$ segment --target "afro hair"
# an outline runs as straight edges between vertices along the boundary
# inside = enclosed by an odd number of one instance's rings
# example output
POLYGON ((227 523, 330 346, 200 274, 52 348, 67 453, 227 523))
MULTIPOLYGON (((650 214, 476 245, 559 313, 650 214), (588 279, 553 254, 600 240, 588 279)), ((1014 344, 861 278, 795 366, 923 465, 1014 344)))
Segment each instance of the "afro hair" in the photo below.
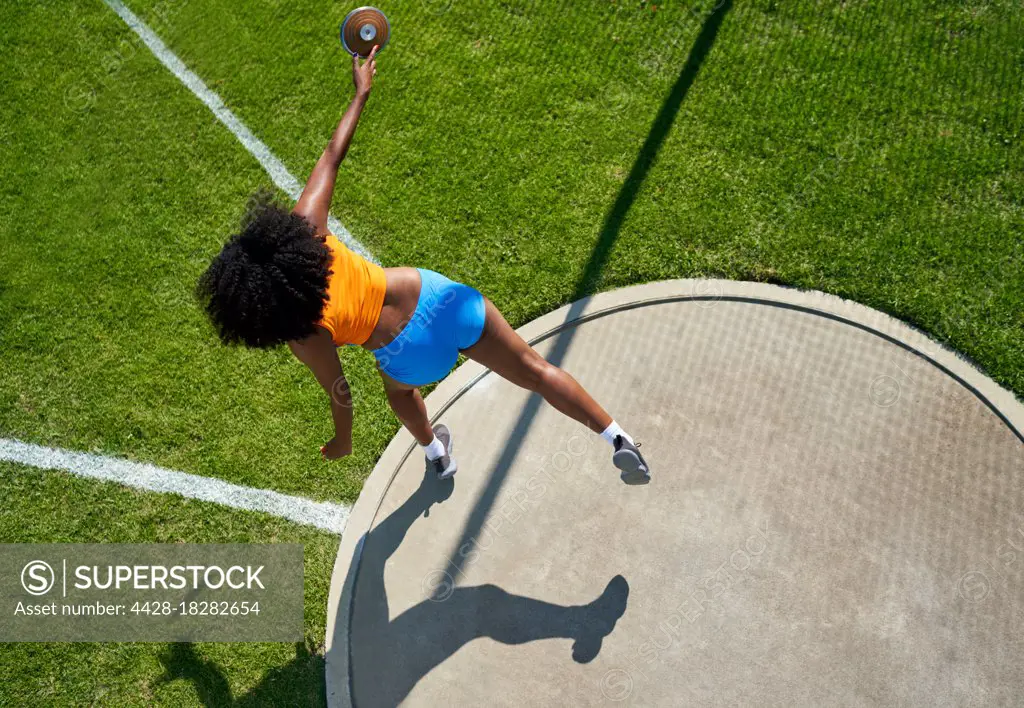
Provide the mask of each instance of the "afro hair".
POLYGON ((227 344, 259 348, 269 348, 291 340, 302 339, 314 333, 326 301, 331 258, 328 246, 306 219, 275 203, 267 192, 259 192, 251 199, 239 233, 232 236, 198 281, 197 295, 222 341, 227 344))

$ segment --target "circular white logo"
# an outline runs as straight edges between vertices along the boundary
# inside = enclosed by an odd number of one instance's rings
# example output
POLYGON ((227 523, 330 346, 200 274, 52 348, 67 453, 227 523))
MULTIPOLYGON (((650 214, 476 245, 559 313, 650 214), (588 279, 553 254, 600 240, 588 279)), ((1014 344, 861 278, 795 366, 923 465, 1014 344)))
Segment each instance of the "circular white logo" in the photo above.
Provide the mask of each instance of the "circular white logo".
POLYGON ((443 570, 436 570, 427 574, 422 581, 422 586, 431 601, 436 602, 444 602, 454 593, 455 587, 455 583, 453 577, 447 572, 443 570))
POLYGON ((900 399, 901 391, 901 385, 894 377, 887 375, 882 375, 875 378, 870 385, 869 394, 872 401, 876 406, 886 408, 893 405, 900 399))
POLYGON ((55 580, 55 576, 53 570, 49 564, 40 560, 29 561, 23 569, 21 576, 21 582, 25 591, 35 596, 40 596, 49 592, 53 587, 55 580))
POLYGON ((713 306, 722 299, 723 293, 721 285, 716 281, 702 280, 697 281, 694 285, 692 294, 700 308, 708 308, 713 306))
POLYGON ((601 692, 609 701, 616 702, 620 702, 626 700, 632 692, 633 688, 633 680, 629 672, 620 668, 616 668, 608 671, 603 677, 601 683, 601 692))
POLYGON ((991 588, 988 578, 982 571, 970 571, 961 577, 958 583, 958 590, 960 595, 966 600, 973 602, 979 602, 985 599, 989 595, 991 588))

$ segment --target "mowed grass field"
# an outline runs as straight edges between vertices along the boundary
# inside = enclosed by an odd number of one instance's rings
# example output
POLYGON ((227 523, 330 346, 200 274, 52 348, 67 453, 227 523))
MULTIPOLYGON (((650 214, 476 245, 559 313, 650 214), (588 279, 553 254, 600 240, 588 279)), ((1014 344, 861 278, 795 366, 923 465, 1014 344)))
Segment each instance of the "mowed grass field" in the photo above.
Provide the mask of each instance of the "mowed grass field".
MULTIPOLYGON (((766 281, 829 292, 893 314, 967 356, 1000 384, 1024 396, 1024 10, 1016 0, 848 2, 754 0, 541 2, 490 0, 379 1, 394 26, 393 42, 380 57, 378 81, 339 181, 333 212, 383 264, 426 266, 480 288, 518 325, 586 294, 661 278, 712 277, 766 281)), ((324 394, 287 351, 255 352, 220 347, 190 296, 197 277, 241 217, 248 195, 271 180, 244 148, 100 0, 18 0, 0 4, 0 437, 111 455, 314 499, 351 503, 397 426, 366 352, 341 353, 356 397, 355 455, 325 464, 317 450, 332 434, 324 394)), ((302 644, 6 644, 0 654, 0 705, 323 705, 324 614, 336 537, 271 517, 0 462, 0 542, 297 542, 306 543, 306 641, 302 644)), ((130 0, 126 2, 301 180, 309 172, 351 94, 350 63, 336 40, 337 25, 351 6, 311 0, 130 0)))

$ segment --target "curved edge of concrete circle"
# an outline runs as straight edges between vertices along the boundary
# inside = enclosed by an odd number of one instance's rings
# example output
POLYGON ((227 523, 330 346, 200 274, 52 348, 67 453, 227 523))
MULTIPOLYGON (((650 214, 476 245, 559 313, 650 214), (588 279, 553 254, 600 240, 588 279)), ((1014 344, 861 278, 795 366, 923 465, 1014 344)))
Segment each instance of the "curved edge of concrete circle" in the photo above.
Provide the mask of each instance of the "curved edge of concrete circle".
MULTIPOLYGON (((770 284, 708 279, 683 279, 643 284, 597 294, 566 305, 522 326, 516 331, 532 345, 567 327, 619 311, 673 301, 690 300, 704 302, 709 307, 720 301, 740 301, 808 312, 868 331, 929 361, 976 395, 1024 442, 1024 405, 956 352, 941 345, 908 324, 869 307, 817 291, 804 291, 770 284)), ((348 637, 352 586, 356 576, 349 571, 358 560, 362 541, 395 474, 416 444, 408 432, 402 428, 389 444, 366 481, 347 522, 333 570, 328 600, 325 652, 325 668, 328 705, 334 708, 351 707, 348 637)), ((467 361, 441 382, 425 400, 432 421, 489 372, 477 362, 467 361)))

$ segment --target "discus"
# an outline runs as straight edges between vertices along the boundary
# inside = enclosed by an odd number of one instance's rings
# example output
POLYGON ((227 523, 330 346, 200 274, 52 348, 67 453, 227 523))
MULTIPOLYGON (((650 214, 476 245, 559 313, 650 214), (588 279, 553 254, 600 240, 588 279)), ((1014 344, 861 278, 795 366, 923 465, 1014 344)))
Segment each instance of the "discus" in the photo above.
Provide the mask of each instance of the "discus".
POLYGON ((390 38, 390 25, 384 13, 376 8, 367 6, 355 9, 346 16, 340 28, 340 35, 343 46, 348 53, 363 58, 368 57, 375 45, 379 47, 378 52, 384 49, 390 38))

